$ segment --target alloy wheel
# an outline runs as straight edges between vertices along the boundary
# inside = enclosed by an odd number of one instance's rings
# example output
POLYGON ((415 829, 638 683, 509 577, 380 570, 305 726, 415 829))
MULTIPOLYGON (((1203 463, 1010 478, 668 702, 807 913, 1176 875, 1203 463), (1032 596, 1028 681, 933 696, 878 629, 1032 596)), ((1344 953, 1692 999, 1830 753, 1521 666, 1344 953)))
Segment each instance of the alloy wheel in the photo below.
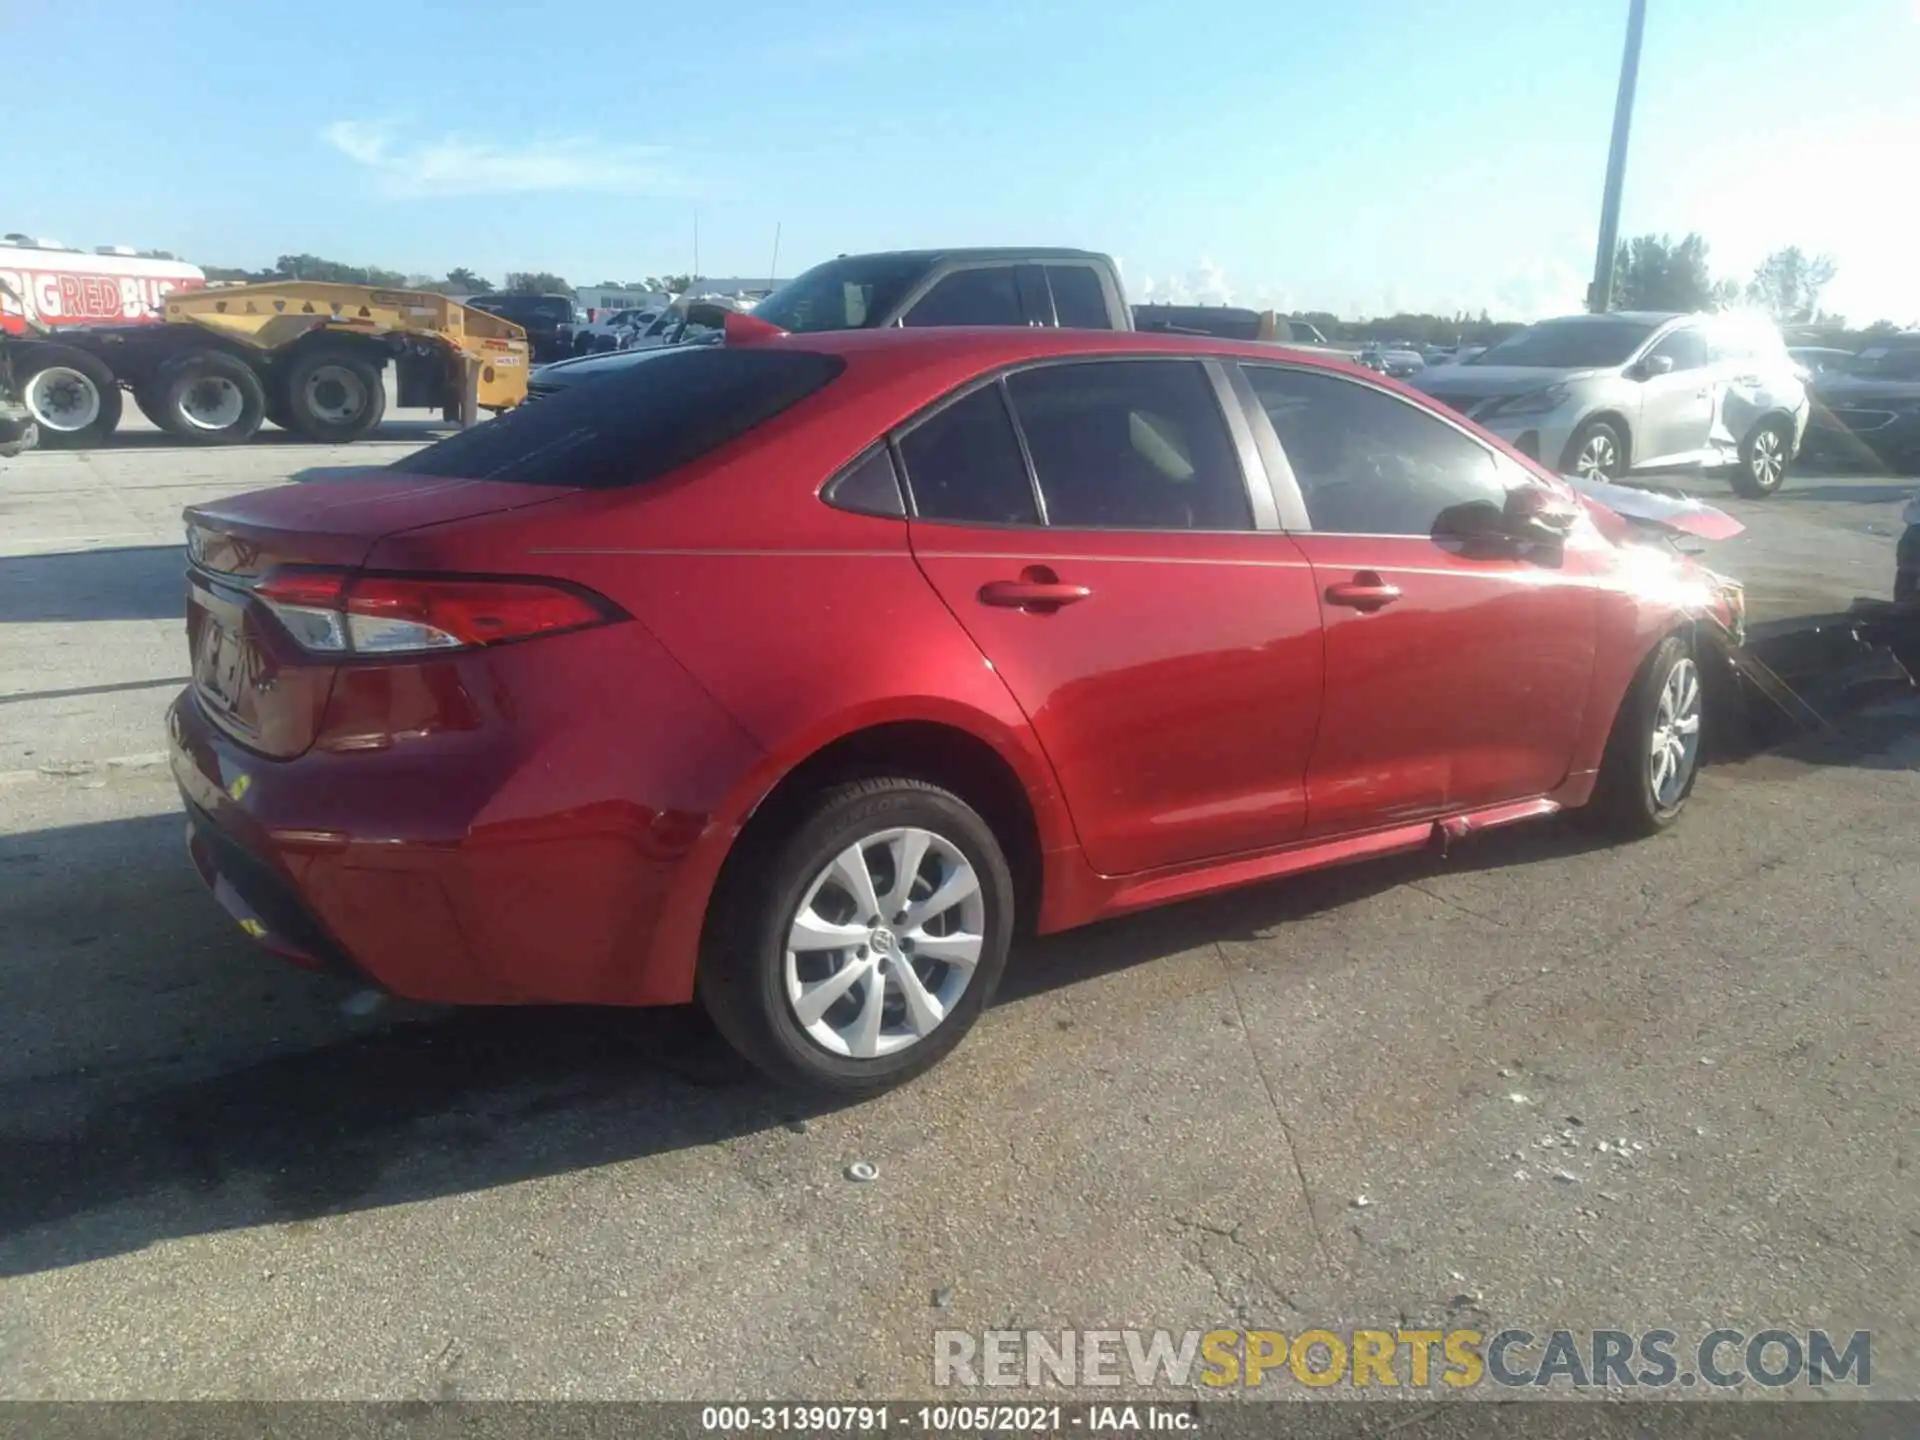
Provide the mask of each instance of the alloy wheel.
POLYGON ((973 980, 986 941, 986 908, 981 881, 972 864, 954 843, 927 829, 905 827, 880 831, 846 847, 812 878, 788 927, 783 978, 788 1006, 802 1030, 827 1052, 856 1059, 873 1059, 898 1053, 926 1039, 946 1020, 973 980))
POLYGON ((1770 491, 1778 486, 1784 474, 1786 462, 1785 446, 1777 430, 1768 428, 1760 431, 1752 440, 1749 467, 1756 486, 1761 490, 1770 491))
POLYGON ((1682 658, 1674 664, 1663 685, 1655 714, 1650 745, 1649 786, 1655 805, 1664 811, 1677 804, 1684 794, 1697 762, 1701 723, 1701 689, 1697 668, 1691 658, 1682 658))
POLYGON ((1618 467, 1618 450, 1611 436, 1603 431, 1590 435, 1582 446, 1576 459, 1576 471, 1585 480, 1610 481, 1618 467))

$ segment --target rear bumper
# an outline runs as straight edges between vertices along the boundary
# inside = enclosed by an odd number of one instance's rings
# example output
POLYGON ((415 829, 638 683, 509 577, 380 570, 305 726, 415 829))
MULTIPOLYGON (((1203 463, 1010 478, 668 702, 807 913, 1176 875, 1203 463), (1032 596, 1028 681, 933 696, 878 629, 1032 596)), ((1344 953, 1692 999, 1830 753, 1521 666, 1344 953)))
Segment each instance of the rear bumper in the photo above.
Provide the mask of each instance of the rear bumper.
POLYGON ((687 877, 688 856, 709 832, 706 816, 609 795, 555 797, 567 784, 575 743, 608 753, 605 736, 548 735, 544 744, 521 746, 508 734, 475 748, 469 735, 439 746, 432 739, 380 751, 270 759, 240 746, 209 719, 191 690, 168 711, 170 763, 188 814, 190 854, 205 883, 242 929, 279 956, 414 1000, 451 1004, 573 1003, 637 1005, 685 1002, 692 992, 693 946, 709 876, 687 877), (693 931, 667 943, 663 915, 690 906, 693 931))

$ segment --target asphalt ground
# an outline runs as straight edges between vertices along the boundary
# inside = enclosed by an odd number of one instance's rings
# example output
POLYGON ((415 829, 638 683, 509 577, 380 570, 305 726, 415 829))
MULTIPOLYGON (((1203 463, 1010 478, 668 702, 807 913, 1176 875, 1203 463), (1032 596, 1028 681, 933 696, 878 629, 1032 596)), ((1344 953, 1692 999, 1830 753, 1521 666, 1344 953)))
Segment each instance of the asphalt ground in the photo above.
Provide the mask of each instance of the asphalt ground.
MULTIPOLYGON (((311 469, 389 459, 430 432, 395 424, 376 442, 334 451, 285 443, 201 452, 138 437, 90 455, 33 454, 0 467, 0 1396, 11 1398, 860 1398, 932 1394, 935 1330, 1036 1329, 1671 1328, 1688 1344, 1712 1329, 1871 1331, 1872 1395, 1920 1397, 1920 1070, 1914 940, 1920 933, 1920 707, 1900 701, 1852 718, 1842 734, 1707 769, 1684 824, 1652 842, 1609 849, 1554 821, 1429 854, 1300 878, 1024 946, 998 1004, 950 1061, 903 1091, 845 1110, 805 1109, 743 1071, 691 1013, 449 1012, 379 1007, 261 955, 204 895, 182 852, 177 798, 158 760, 161 712, 183 675, 178 508, 311 469)), ((1725 501, 1752 529, 1707 558, 1747 580, 1762 624, 1888 595, 1902 484, 1802 474, 1772 502, 1725 501)), ((1257 1395, 1303 1394, 1283 1373, 1257 1395)))

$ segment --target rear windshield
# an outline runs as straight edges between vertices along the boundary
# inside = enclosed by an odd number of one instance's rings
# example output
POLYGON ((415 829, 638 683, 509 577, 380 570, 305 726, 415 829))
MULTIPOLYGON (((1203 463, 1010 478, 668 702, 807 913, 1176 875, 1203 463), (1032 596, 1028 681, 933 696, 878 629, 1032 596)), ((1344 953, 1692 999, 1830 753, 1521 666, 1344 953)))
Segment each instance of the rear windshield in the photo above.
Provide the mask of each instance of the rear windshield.
POLYGON ((421 450, 388 467, 401 473, 607 490, 646 483, 700 457, 821 391, 844 370, 843 359, 818 353, 691 347, 573 384, 421 450))

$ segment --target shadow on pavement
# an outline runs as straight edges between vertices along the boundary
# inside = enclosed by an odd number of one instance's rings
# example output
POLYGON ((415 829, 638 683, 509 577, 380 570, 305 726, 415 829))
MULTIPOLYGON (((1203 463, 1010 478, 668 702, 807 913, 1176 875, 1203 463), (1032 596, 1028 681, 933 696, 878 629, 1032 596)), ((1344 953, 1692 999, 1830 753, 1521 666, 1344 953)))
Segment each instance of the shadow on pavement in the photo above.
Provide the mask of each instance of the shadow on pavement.
MULTIPOLYGON (((17 966, 33 966, 29 1004, 0 1019, 0 1049, 35 1040, 40 1063, 0 1069, 0 1275, 18 1275, 85 1262, 177 1237, 304 1220, 476 1190, 738 1138, 832 1108, 773 1091, 730 1052, 697 1010, 615 1011, 532 1009, 415 1012, 369 1032, 329 1005, 347 992, 266 959, 221 919, 178 859, 179 820, 168 814, 0 839, 0 927, 19 937, 0 960, 0 997, 21 991, 17 966), (58 928, 91 905, 130 917, 123 934, 77 949, 58 928), (169 959, 146 955, 182 930, 209 937, 169 959), (10 861, 41 854, 56 862, 26 876, 10 861), (129 984, 155 988, 103 1006, 129 984), (104 870, 118 877, 105 895, 92 879, 104 870)), ((1457 850, 1451 860, 1414 856, 1293 879, 1021 945, 1001 997, 1010 1002, 1217 941, 1240 939, 1370 896, 1439 867, 1503 865, 1575 851, 1594 842, 1549 824, 1526 836, 1496 833, 1457 850)))
MULTIPOLYGON (((128 1252, 166 1239, 324 1217, 494 1187, 746 1136, 825 1109, 770 1089, 734 1058, 696 1012, 533 1009, 402 1014, 375 1029, 329 1008, 323 983, 268 961, 223 922, 178 857, 179 819, 169 813, 0 839, 0 1061, 0 1275, 21 1275, 128 1252)), ((1495 831, 1459 844, 1448 858, 1425 852, 1293 878, 1022 945, 1001 996, 1012 1002, 1216 942, 1246 940, 1436 873, 1491 869, 1581 854, 1603 843, 1565 820, 1495 831)), ((1813 763, 1885 764, 1876 749, 1920 730, 1920 707, 1910 707, 1839 737, 1812 737, 1782 753, 1813 763)))
POLYGON ((78 551, 0 558, 0 623, 77 622, 111 620, 185 619, 185 563, 184 546, 171 545, 78 551))

